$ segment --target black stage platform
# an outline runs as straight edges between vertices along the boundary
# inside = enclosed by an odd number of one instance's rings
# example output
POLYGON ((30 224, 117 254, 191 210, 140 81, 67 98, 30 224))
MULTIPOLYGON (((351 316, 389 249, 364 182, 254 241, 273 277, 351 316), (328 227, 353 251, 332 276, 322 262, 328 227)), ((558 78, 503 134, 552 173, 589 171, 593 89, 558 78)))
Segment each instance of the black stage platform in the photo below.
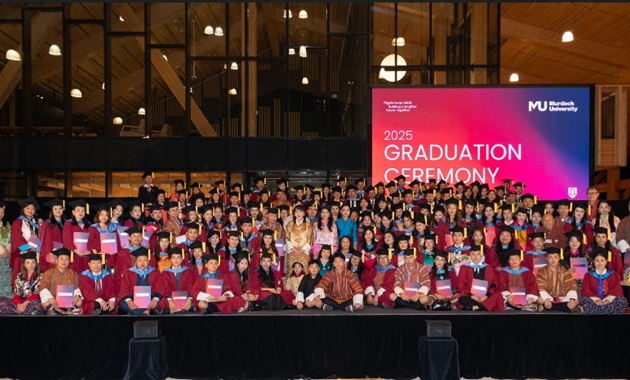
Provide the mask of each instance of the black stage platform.
POLYGON ((354 313, 311 311, 258 312, 234 315, 137 317, 126 316, 76 317, 0 317, 0 377, 30 379, 41 378, 96 379, 123 378, 127 367, 128 343, 133 334, 133 321, 158 319, 161 334, 167 341, 169 376, 183 378, 238 378, 363 377, 412 378, 418 374, 418 338, 426 332, 425 319, 446 319, 452 322, 453 336, 458 340, 461 375, 467 378, 490 376, 497 378, 630 378, 630 316, 600 316, 533 313, 505 313, 501 314, 416 312, 370 308, 354 313))

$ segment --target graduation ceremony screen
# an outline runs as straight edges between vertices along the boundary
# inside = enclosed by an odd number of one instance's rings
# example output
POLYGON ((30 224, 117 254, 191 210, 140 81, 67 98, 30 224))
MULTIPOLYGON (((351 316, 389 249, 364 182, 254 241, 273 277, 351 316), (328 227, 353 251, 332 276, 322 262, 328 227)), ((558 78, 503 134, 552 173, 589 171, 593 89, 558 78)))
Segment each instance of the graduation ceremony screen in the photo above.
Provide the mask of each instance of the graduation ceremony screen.
POLYGON ((403 173, 409 182, 415 179, 425 182, 433 178, 453 184, 459 181, 469 184, 475 181, 497 187, 507 178, 524 183, 526 192, 537 195, 539 199, 585 199, 585 193, 589 184, 590 160, 591 88, 586 87, 515 87, 473 88, 376 88, 372 90, 372 178, 374 183, 381 181, 386 183, 403 173))

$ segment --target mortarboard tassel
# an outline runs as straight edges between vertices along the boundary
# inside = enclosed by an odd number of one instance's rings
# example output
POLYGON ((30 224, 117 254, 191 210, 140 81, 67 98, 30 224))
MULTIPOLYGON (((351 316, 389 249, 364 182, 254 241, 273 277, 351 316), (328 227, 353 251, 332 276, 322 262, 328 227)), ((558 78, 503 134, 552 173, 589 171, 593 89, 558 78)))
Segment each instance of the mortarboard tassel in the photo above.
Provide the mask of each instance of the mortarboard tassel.
POLYGON ((202 232, 202 226, 200 223, 198 226, 198 233, 201 234, 202 232))
POLYGON ((534 196, 534 204, 537 204, 537 196, 534 196))
POLYGON ((520 250, 520 258, 522 262, 524 259, 524 251, 522 250, 520 250))
POLYGON ((388 248, 388 255, 390 261, 392 257, 393 248, 388 248))
POLYGON ((172 242, 172 232, 169 232, 169 242, 172 242))
POLYGON ((145 207, 144 203, 141 203, 141 210, 144 214, 145 208, 145 207))
POLYGON ((484 244, 480 245, 480 251, 481 255, 484 255, 484 245, 482 245, 484 244))
POLYGON ((110 218, 113 218, 113 209, 114 208, 110 207, 109 214, 110 214, 110 218))
POLYGON ((608 251, 608 262, 611 262, 612 258, 612 252, 610 251, 608 251))
POLYGON ((62 200, 62 209, 66 210, 65 209, 65 200, 62 200))
POLYGON ((573 210, 573 202, 570 202, 569 207, 569 211, 572 212, 573 210))
POLYGON ((72 264, 74 257, 74 251, 71 251, 70 254, 70 261, 72 264))
POLYGON ((221 261, 221 255, 218 255, 218 264, 220 267, 221 261))
POLYGON ((587 236, 588 235, 584 234, 582 236, 582 242, 585 246, 587 243, 587 236))
POLYGON ((89 214, 90 214, 89 204, 87 202, 86 204, 86 213, 89 214))
POLYGON ((148 260, 152 259, 151 258, 151 250, 150 249, 146 250, 148 251, 148 260))
POLYGON ((410 214, 412 221, 415 217, 415 215, 413 211, 410 211, 410 214))
POLYGON ((103 252, 101 255, 101 259, 102 265, 105 265, 106 263, 105 255, 103 252))
POLYGON ((412 248, 413 252, 413 256, 414 260, 416 259, 417 255, 417 250, 414 246, 414 248, 412 248))
POLYGON ((409 238, 409 243, 410 245, 413 244, 413 235, 410 235, 409 238))
POLYGON ((205 255, 206 249, 206 242, 202 242, 201 245, 202 243, 202 251, 205 255))
POLYGON ((463 234, 464 238, 467 238, 467 228, 463 228, 463 234))
POLYGON ((38 251, 36 254, 36 261, 39 265, 40 259, 40 254, 38 251))
POLYGON ((563 260, 564 260, 564 249, 562 248, 560 248, 560 259, 563 260))
POLYGON ((366 262, 365 261, 365 253, 362 253, 361 258, 362 263, 366 262))

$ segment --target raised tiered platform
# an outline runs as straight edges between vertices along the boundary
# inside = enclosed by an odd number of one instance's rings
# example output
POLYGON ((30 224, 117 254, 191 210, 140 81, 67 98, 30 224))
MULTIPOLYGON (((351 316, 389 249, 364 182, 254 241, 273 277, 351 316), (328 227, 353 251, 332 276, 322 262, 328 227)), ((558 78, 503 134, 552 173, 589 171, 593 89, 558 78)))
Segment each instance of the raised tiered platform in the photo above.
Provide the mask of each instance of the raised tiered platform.
POLYGON ((490 376, 497 378, 630 378, 630 317, 521 313, 488 314, 472 313, 441 313, 370 309, 352 313, 312 311, 257 312, 234 315, 137 317, 124 316, 80 317, 0 317, 0 377, 25 378, 91 378, 96 379, 123 378, 127 367, 128 343, 133 334, 133 321, 154 319, 159 321, 160 335, 165 337, 170 376, 184 378, 247 378, 358 377, 412 378, 418 375, 418 338, 426 333, 426 319, 446 319, 452 322, 453 336, 458 340, 461 375, 467 378, 490 376))

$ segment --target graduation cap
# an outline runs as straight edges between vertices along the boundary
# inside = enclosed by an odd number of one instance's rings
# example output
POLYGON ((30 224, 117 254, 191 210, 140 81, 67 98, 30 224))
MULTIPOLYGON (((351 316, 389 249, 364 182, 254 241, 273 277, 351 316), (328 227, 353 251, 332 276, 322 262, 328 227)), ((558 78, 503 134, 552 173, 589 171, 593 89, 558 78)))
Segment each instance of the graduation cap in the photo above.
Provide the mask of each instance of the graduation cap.
POLYGON ((321 246, 320 251, 320 252, 324 250, 331 251, 332 251, 332 246, 328 244, 325 244, 321 246))
POLYGON ((288 180, 285 178, 281 178, 277 180, 276 179, 276 184, 278 185, 285 184, 283 185, 288 185, 288 180))
POLYGON ((29 244, 24 244, 18 247, 18 248, 20 252, 19 256, 20 256, 22 260, 31 259, 39 260, 37 251, 29 244))
POLYGON ((225 182, 222 178, 221 180, 215 181, 214 184, 215 186, 224 185, 225 183, 225 182))
POLYGON ((88 261, 99 261, 103 262, 103 260, 104 254, 93 254, 93 253, 88 255, 88 261))
POLYGON ((503 254, 508 258, 512 256, 517 256, 521 258, 521 260, 523 260, 523 256, 522 255, 523 251, 515 249, 509 249, 503 254))
POLYGON ((215 187, 216 188, 212 188, 210 191, 209 189, 209 193, 210 195, 219 194, 219 189, 215 187))
POLYGON ((322 190, 326 188, 330 188, 333 186, 329 185, 331 184, 325 183, 321 185, 322 190))
POLYGON ((540 238, 544 239, 546 238, 546 234, 543 232, 536 232, 529 234, 528 237, 533 240, 533 239, 540 238))
POLYGON ((165 231, 160 231, 162 232, 158 232, 156 236, 157 236, 158 241, 162 239, 168 239, 169 243, 172 239, 172 233, 165 231))
POLYGON ((137 226, 132 226, 134 227, 129 228, 125 231, 129 236, 135 233, 139 233, 141 234, 143 233, 143 229, 142 228, 137 226))
POLYGON ((394 187, 394 188, 398 186, 397 185, 396 183, 397 182, 391 181, 387 183, 386 186, 387 188, 394 187))
MULTIPOLYGON (((339 258, 343 260, 345 263, 346 258, 344 254, 340 252, 336 252, 333 256, 333 260, 339 258)), ((352 254, 354 255, 356 251, 353 251, 352 254)), ((359 255, 357 256, 360 256, 360 252, 359 255)))
POLYGON ((594 230, 595 234, 604 234, 606 235, 608 240, 610 240, 610 229, 602 227, 595 227, 594 230))
POLYGON ((507 210, 509 210, 513 212, 515 211, 515 204, 504 203, 500 208, 502 211, 507 210))
POLYGON ((88 205, 85 200, 81 199, 69 202, 68 203, 69 207, 73 210, 78 207, 81 207, 86 209, 86 210, 88 209, 88 205))
POLYGON ((340 186, 333 186, 331 189, 333 193, 337 192, 341 193, 342 190, 340 186))
POLYGON ((183 250, 180 248, 175 247, 167 250, 166 253, 167 253, 169 258, 173 255, 176 254, 178 254, 182 256, 183 259, 185 255, 183 250))
MULTIPOLYGON (((122 199, 118 198, 116 198, 108 203, 108 206, 114 208, 118 206, 121 206, 123 210, 129 207, 122 199)), ((97 207, 98 209, 98 206, 97 207)))
POLYGON ((292 189, 295 191, 304 191, 304 186, 300 185, 296 186, 292 189))
POLYGON ((386 186, 382 183, 384 182, 379 181, 379 182, 374 185, 374 186, 377 190, 379 188, 383 188, 386 186))
POLYGON ((240 232, 238 231, 233 230, 228 232, 228 237, 235 237, 240 238, 240 232))
POLYGON ((526 208, 522 207, 518 207, 516 210, 517 215, 518 213, 522 213, 528 215, 529 215, 530 210, 529 210, 526 208))
POLYGON ((143 179, 147 177, 148 176, 149 176, 153 177, 154 175, 155 174, 151 171, 145 171, 142 176, 143 179))
POLYGON ((418 179, 413 179, 415 180, 411 181, 409 185, 412 186, 416 185, 420 185, 420 181, 416 180, 418 179))
POLYGON ((559 248, 555 247, 549 247, 545 249, 545 251, 547 255, 552 254, 560 254, 561 252, 559 248))
POLYGON ((184 207, 181 211, 187 214, 188 213, 192 211, 196 211, 196 210, 195 206, 191 205, 187 205, 189 206, 184 207))
POLYGON ((55 198, 51 200, 43 204, 50 209, 51 209, 56 206, 60 206, 63 208, 65 208, 65 201, 59 198, 55 198))
POLYGON ((213 260, 218 261, 220 264, 220 258, 218 254, 216 253, 210 253, 203 256, 202 255, 202 260, 203 264, 205 264, 210 261, 213 260))
POLYGON ((175 185, 180 184, 185 187, 185 181, 181 179, 178 179, 173 181, 175 185))
POLYGON ((238 221, 240 225, 247 224, 254 224, 253 218, 249 217, 243 217, 245 218, 240 218, 238 221))
POLYGON ((484 254, 484 246, 482 245, 472 244, 470 250, 476 252, 481 252, 479 253, 484 254))
POLYGON ((594 260, 597 256, 601 256, 605 258, 608 262, 610 262, 612 258, 612 253, 608 250, 602 247, 597 246, 599 247, 594 248, 590 255, 591 259, 594 260))
POLYGON ((171 209, 172 208, 179 208, 179 206, 178 202, 169 202, 165 204, 164 209, 167 210, 171 209))
POLYGON ((587 236, 580 231, 578 230, 573 230, 564 234, 568 239, 575 237, 576 239, 584 244, 588 243, 587 242, 587 236))
POLYGON ((18 201, 18 203, 21 209, 23 209, 29 205, 33 205, 34 206, 37 211, 38 209, 39 211, 40 207, 38 203, 34 197, 28 197, 18 201))
POLYGON ((509 232, 510 234, 514 234, 515 232, 514 228, 510 226, 506 225, 504 225, 500 227, 500 232, 509 232))
POLYGON ((523 188, 525 187, 522 182, 516 182, 518 183, 514 183, 513 185, 515 188, 518 187, 523 187, 523 188))
POLYGON ((404 181, 406 180, 406 176, 405 176, 401 174, 401 175, 398 176, 394 178, 397 181, 403 180, 404 181))
POLYGON ((242 189, 242 185, 240 183, 236 182, 237 183, 232 184, 230 188, 233 190, 237 188, 242 189))
POLYGON ((201 185, 197 182, 195 182, 191 184, 190 186, 191 190, 193 188, 200 188, 203 186, 201 185))
POLYGON ((395 216, 393 211, 391 210, 386 209, 382 211, 381 212, 380 214, 381 218, 386 218, 391 219, 393 220, 395 216))
POLYGON ((536 197, 533 195, 529 193, 527 193, 522 195, 521 196, 521 200, 528 199, 532 199, 536 204, 536 197))
POLYGON ((434 250, 434 253, 436 257, 441 257, 445 259, 447 263, 450 261, 450 255, 447 251, 441 250, 434 250))
POLYGON ((346 188, 346 190, 352 190, 356 191, 359 189, 354 185, 348 185, 346 188))
POLYGON ((426 215, 419 213, 421 214, 416 215, 414 221, 414 223, 417 223, 428 224, 428 218, 426 215))
POLYGON ((405 234, 403 235, 398 236, 397 240, 398 242, 403 241, 410 241, 411 237, 412 236, 408 235, 405 234))
POLYGON ((275 231, 271 229, 263 229, 265 230, 260 230, 259 233, 263 236, 274 236, 275 231))
POLYGON ((141 256, 145 256, 149 257, 149 252, 147 248, 143 247, 140 247, 131 252, 131 255, 137 258, 141 256))
POLYGON ((444 214, 445 213, 445 209, 444 206, 440 205, 438 205, 434 207, 433 212, 434 214, 438 212, 440 212, 444 214))
POLYGON ((203 247, 202 242, 198 241, 200 240, 196 240, 194 241, 188 245, 188 249, 191 250, 198 249, 202 249, 203 247))

